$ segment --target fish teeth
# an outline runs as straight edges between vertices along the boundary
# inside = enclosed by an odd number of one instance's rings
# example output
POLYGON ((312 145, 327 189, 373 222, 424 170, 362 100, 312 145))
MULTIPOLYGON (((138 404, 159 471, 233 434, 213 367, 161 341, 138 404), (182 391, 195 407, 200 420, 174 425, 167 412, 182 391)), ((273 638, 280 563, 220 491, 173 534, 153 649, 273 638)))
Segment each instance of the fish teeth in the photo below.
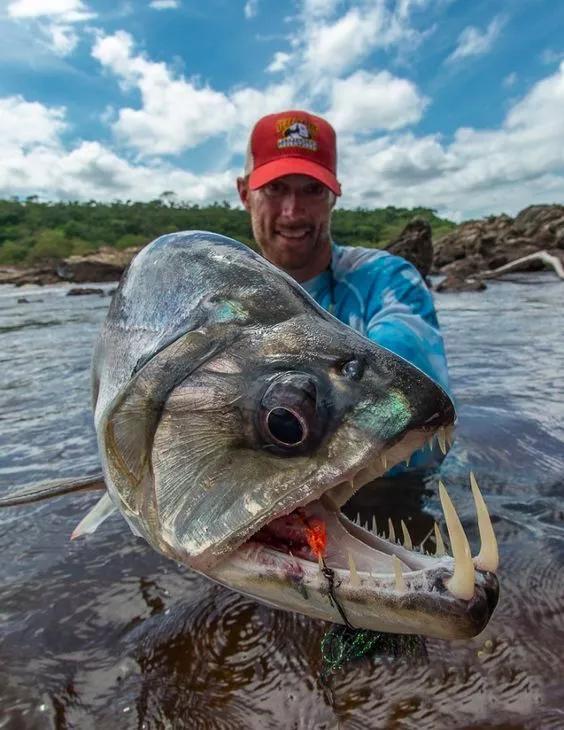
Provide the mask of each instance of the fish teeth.
POLYGON ((455 429, 454 425, 451 425, 444 428, 446 441, 450 449, 451 445, 452 446, 454 438, 454 433, 455 429))
POLYGON ((402 571, 401 562, 397 556, 393 554, 392 559, 394 569, 395 583, 395 588, 396 592, 400 593, 404 593, 406 590, 406 585, 404 577, 402 571))
POLYGON ((376 534, 377 535, 378 533, 376 519, 374 515, 373 514, 372 521, 372 532, 376 534))
POLYGON ((403 536, 403 544, 406 549, 411 550, 413 549, 413 544, 407 527, 404 521, 401 519, 401 525, 403 536))
POLYGON ((444 543, 440 529, 437 523, 435 521, 434 526, 434 533, 436 546, 435 555, 437 557, 441 557, 445 555, 446 551, 444 543))
POLYGON ((440 428, 437 435, 438 440, 440 449, 443 455, 446 455, 447 451, 446 444, 446 437, 445 430, 444 428, 440 428))
POLYGON ((495 572, 499 564, 499 553, 496 539, 488 510, 473 473, 474 472, 470 472, 470 482, 478 519, 478 524, 481 543, 481 547, 478 555, 474 560, 475 565, 481 570, 495 572))
POLYGON ((381 462, 385 472, 386 470, 387 472, 387 458, 385 454, 381 454, 380 457, 381 462))
POLYGON ((454 571, 452 577, 445 581, 446 586, 455 597, 464 600, 470 600, 474 593, 474 567, 468 542, 459 518, 443 483, 439 481, 439 494, 447 526, 454 559, 454 571))
POLYGON ((395 531, 390 517, 388 519, 389 539, 388 537, 389 542, 395 543, 396 541, 395 531))

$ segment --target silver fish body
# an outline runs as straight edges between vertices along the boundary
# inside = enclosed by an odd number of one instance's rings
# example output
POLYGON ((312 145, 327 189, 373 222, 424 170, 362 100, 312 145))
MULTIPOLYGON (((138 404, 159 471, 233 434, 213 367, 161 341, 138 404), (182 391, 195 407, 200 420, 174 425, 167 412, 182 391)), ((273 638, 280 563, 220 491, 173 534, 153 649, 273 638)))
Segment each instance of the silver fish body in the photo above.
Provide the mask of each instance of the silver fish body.
POLYGON ((98 512, 117 506, 133 530, 160 552, 228 586, 276 606, 339 622, 335 597, 357 627, 448 637, 475 635, 487 622, 497 600, 497 580, 489 565, 456 578, 456 557, 428 557, 369 534, 348 522, 338 509, 354 492, 452 425, 455 415, 450 398, 426 376, 404 360, 361 336, 320 308, 297 283, 241 243, 211 233, 187 232, 163 236, 138 253, 115 293, 95 351, 93 367, 95 422, 108 495, 98 512), (328 531, 323 557, 311 543, 314 526, 328 531), (336 577, 332 594, 318 565, 324 561, 336 577))

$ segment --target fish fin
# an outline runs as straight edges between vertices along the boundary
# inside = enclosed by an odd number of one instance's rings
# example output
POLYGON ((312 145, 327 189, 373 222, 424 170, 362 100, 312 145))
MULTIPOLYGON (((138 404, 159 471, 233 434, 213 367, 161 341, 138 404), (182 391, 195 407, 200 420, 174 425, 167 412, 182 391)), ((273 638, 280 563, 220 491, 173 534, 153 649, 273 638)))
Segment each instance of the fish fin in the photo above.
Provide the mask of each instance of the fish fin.
POLYGON ((82 491, 105 490, 106 486, 102 472, 94 475, 85 477, 74 477, 51 481, 45 481, 33 484, 23 486, 19 491, 0 498, 0 508, 28 504, 68 494, 82 491))
POLYGON ((71 541, 81 536, 95 532, 99 525, 117 510, 107 491, 96 504, 85 516, 75 528, 71 536, 71 541))

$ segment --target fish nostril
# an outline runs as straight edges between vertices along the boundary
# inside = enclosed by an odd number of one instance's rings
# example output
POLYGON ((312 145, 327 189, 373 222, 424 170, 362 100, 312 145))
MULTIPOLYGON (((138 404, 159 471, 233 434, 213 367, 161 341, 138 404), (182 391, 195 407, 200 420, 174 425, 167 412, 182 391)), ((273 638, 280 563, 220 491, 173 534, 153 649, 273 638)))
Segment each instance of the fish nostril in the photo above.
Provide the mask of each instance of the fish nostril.
POLYGON ((365 366, 364 362, 358 358, 354 358, 342 364, 341 369, 341 374, 347 379, 355 381, 359 381, 362 377, 364 372, 365 366))

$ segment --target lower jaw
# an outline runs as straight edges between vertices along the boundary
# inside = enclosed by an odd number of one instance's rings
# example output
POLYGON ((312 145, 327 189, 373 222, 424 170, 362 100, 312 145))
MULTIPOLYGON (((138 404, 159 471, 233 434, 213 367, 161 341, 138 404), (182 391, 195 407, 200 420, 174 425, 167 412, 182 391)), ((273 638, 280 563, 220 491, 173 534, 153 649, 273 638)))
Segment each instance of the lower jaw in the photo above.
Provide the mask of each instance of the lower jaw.
MULTIPOLYGON (((208 577, 255 600, 274 608, 298 613, 332 623, 343 623, 342 616, 328 592, 327 581, 321 574, 315 564, 306 563, 305 570, 301 569, 305 562, 289 555, 281 554, 260 543, 249 542, 242 546, 224 563, 209 573, 208 577)), ((335 573, 336 595, 347 619, 354 628, 393 633, 416 634, 443 639, 468 638, 479 632, 466 617, 462 616, 449 619, 439 607, 434 618, 428 613, 420 614, 413 606, 415 596, 398 596, 389 591, 379 595, 361 591, 357 595, 346 589, 346 580, 340 570, 335 573)))

